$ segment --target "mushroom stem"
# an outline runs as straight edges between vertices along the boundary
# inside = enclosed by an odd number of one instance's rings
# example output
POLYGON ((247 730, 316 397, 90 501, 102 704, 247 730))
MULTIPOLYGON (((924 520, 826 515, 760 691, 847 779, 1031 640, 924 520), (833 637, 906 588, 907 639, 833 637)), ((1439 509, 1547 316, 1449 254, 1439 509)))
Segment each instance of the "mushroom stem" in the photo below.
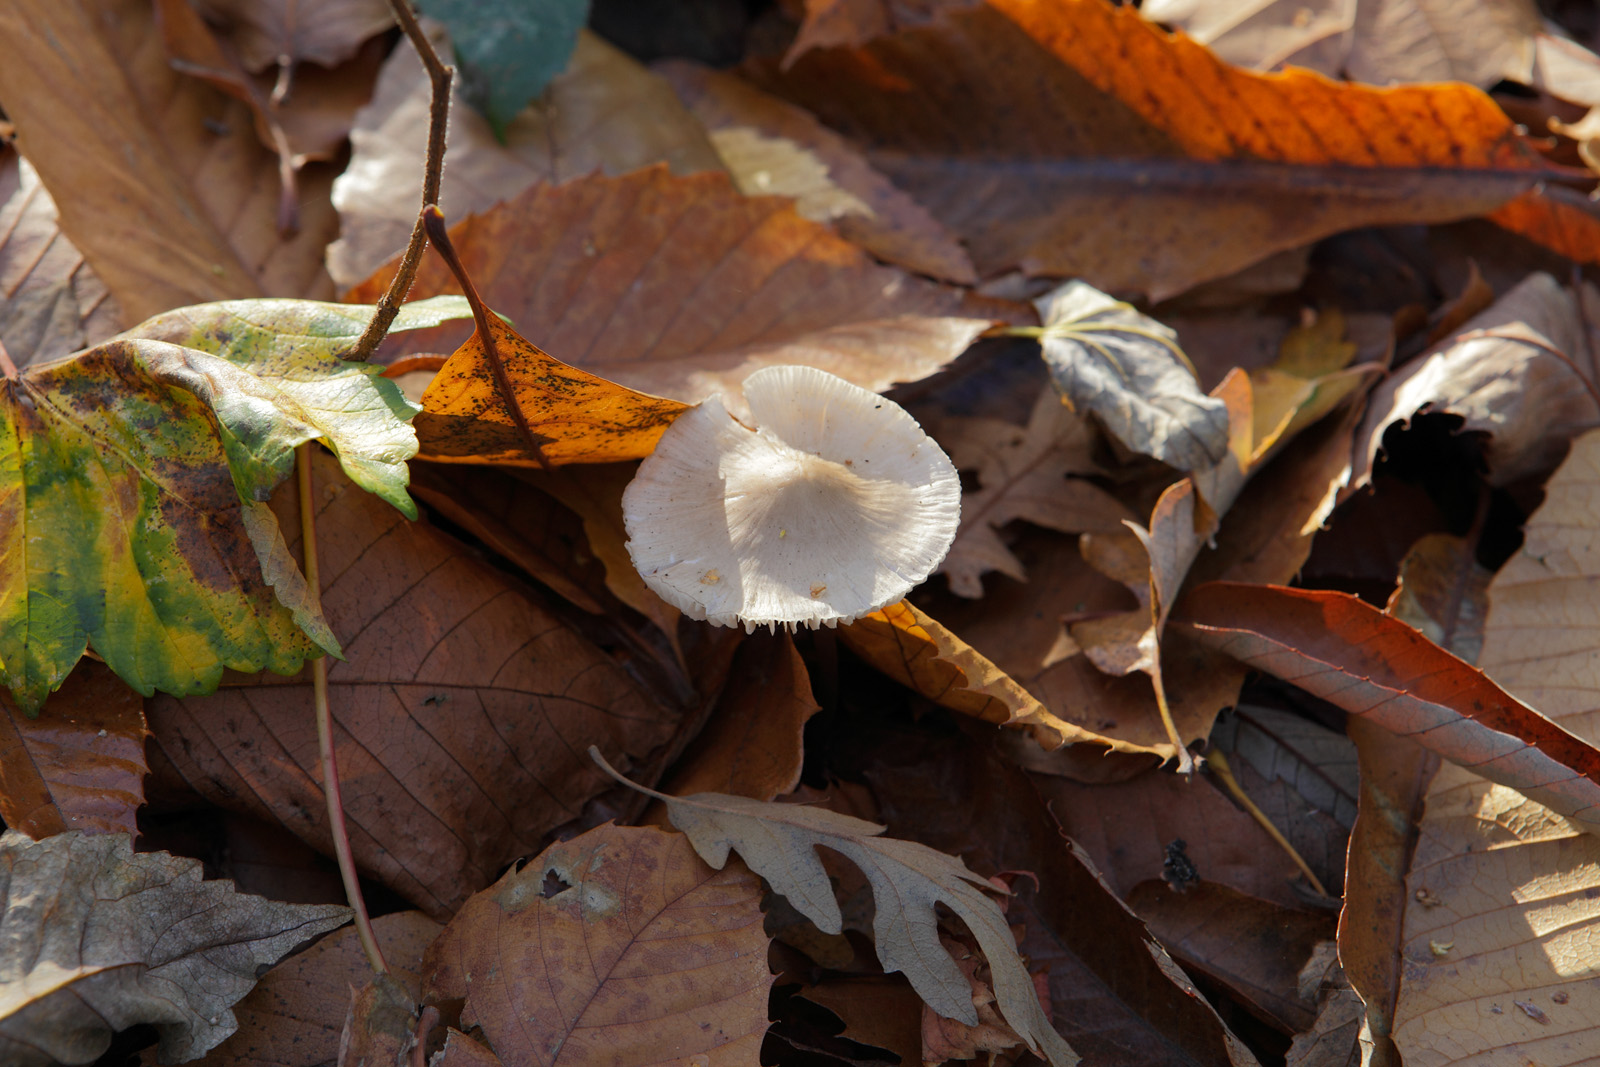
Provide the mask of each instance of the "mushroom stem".
POLYGON ((460 259, 449 237, 443 214, 435 203, 424 208, 424 223, 429 240, 455 276, 472 310, 476 327, 475 335, 479 340, 504 405, 524 439, 526 446, 544 470, 550 471, 552 467, 518 400, 498 348, 498 344, 490 323, 490 313, 460 259))

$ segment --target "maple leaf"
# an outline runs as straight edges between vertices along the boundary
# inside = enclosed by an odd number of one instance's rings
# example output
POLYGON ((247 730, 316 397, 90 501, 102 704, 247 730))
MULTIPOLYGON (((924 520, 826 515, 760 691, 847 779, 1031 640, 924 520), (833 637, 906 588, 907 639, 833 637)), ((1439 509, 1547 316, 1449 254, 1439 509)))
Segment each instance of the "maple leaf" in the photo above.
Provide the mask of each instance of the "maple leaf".
POLYGON ((163 1063, 200 1057, 235 1030, 232 1006, 254 986, 258 968, 272 964, 297 945, 346 922, 350 911, 342 906, 288 904, 240 894, 226 881, 202 881, 199 861, 162 853, 133 853, 130 835, 59 834, 36 843, 12 830, 0 837, 0 904, 7 933, 0 953, 0 1059, 11 1067, 91 1063, 106 1050, 115 1032, 142 1022, 157 1026, 163 1063))
POLYGON ((951 419, 938 425, 935 434, 958 468, 977 471, 981 489, 963 496, 961 527, 939 571, 945 573, 955 594, 971 598, 983 596, 982 575, 993 569, 1019 581, 1027 580, 1022 564, 998 536, 998 529, 1013 520, 1022 519, 1066 532, 1121 531, 1122 521, 1136 518, 1133 512, 1102 489, 1076 476, 1097 473, 1098 467, 1090 457, 1094 433, 1087 423, 1063 404, 1053 390, 1047 388, 1037 400, 1025 429, 999 420, 972 418, 951 419))
POLYGON ((1032 979, 1021 961, 1003 911, 986 892, 996 888, 957 858, 916 842, 881 837, 886 827, 822 808, 762 802, 713 792, 676 797, 636 786, 616 773, 592 747, 589 754, 615 779, 665 803, 673 825, 684 832, 704 861, 721 870, 734 848, 747 865, 825 933, 840 934, 844 918, 816 848, 825 847, 848 858, 868 878, 876 908, 873 921, 874 945, 885 972, 903 972, 926 1004, 941 1015, 975 1027, 979 1022, 969 981, 940 942, 935 904, 945 904, 968 926, 989 962, 995 996, 1006 1022, 1030 1048, 1056 1067, 1071 1067, 1079 1059, 1055 1030, 1040 1006, 1032 979))
MULTIPOLYGON (((406 462, 417 446, 407 421, 415 410, 376 367, 342 361, 372 314, 368 308, 294 301, 236 301, 178 309, 66 360, 9 372, 0 394, 0 679, 24 710, 33 714, 89 647, 139 692, 197 693, 215 688, 224 668, 292 672, 316 648, 339 651, 264 501, 292 467, 294 447, 316 438, 326 442, 354 481, 412 516, 406 462)), ((400 319, 410 329, 460 315, 461 300, 409 306, 400 319)))

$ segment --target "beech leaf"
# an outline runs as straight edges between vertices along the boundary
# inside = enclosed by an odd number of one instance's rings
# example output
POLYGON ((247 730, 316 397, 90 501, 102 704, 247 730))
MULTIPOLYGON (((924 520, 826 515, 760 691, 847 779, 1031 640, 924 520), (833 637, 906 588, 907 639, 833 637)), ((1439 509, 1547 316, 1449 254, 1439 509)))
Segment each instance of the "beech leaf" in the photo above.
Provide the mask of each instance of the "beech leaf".
POLYGON ((160 1035, 159 1055, 167 1063, 197 1058, 235 1031, 237 1025, 231 1007, 255 985, 258 968, 273 964, 296 945, 345 923, 350 913, 344 906, 288 904, 240 894, 226 881, 202 881, 201 862, 164 853, 133 853, 130 835, 64 833, 36 842, 12 830, 0 837, 0 901, 6 933, 0 951, 0 1060, 12 1067, 91 1063, 107 1050, 115 1032, 140 1023, 154 1024, 160 1035))
POLYGON ((1032 979, 1019 956, 1004 912, 986 892, 996 888, 957 858, 915 842, 880 837, 887 827, 822 808, 762 802, 713 792, 676 797, 635 786, 609 767, 593 747, 589 755, 616 779, 666 804, 672 824, 685 833, 704 861, 721 870, 735 848, 746 864, 825 933, 840 934, 844 921, 829 878, 816 850, 820 845, 844 856, 860 869, 870 884, 876 907, 873 922, 874 944, 885 972, 903 972, 926 1004, 941 1015, 974 1026, 980 1022, 967 978, 940 942, 935 904, 944 904, 966 923, 989 962, 996 999, 1005 1020, 1030 1047, 1056 1067, 1069 1067, 1080 1059, 1056 1032, 1040 1005, 1032 979))

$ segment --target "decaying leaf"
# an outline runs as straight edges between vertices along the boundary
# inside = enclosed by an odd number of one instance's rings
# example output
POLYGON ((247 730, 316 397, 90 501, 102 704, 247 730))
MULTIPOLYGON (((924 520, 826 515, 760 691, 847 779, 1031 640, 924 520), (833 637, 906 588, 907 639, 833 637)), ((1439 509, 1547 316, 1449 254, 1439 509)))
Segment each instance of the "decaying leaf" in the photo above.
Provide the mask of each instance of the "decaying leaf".
MULTIPOLYGON (((167 313, 73 358, 11 374, 0 403, 0 484, 7 492, 0 519, 8 534, 0 574, 0 677, 24 711, 34 712, 89 647, 139 692, 197 693, 215 688, 223 669, 293 671, 313 648, 338 651, 263 500, 289 474, 297 444, 327 440, 355 482, 414 516, 404 485, 416 438, 405 421, 414 410, 377 368, 340 360, 371 316, 370 309, 311 302, 243 302, 203 305, 167 313)), ((404 316, 408 328, 459 315, 454 303, 419 306, 404 316)))
POLYGON ((1443 758, 1526 794, 1584 825, 1600 828, 1600 751, 1504 691, 1479 670, 1439 648, 1414 629, 1348 594, 1217 582, 1193 590, 1183 601, 1183 623, 1199 637, 1226 653, 1422 744, 1443 758))
POLYGON ((13 151, 0 151, 0 342, 18 367, 59 358, 110 337, 124 325, 121 309, 75 247, 60 231, 55 204, 31 164, 13 151))
POLYGON ((551 847, 468 900, 427 953, 423 994, 429 1001, 463 999, 462 1022, 480 1029, 490 1050, 504 1063, 542 1063, 558 1067, 632 1067, 672 1060, 721 1067, 755 1063, 767 1023, 769 939, 762 930, 761 882, 740 864, 712 870, 683 836, 654 829, 606 825, 551 847))
POLYGON ((192 0, 208 19, 218 23, 238 50, 242 61, 254 73, 279 65, 293 66, 307 61, 331 68, 350 57, 364 40, 393 26, 393 15, 382 0, 330 0, 307 10, 296 0, 192 0))
MULTIPOLYGON (((448 915, 511 861, 536 849, 550 830, 575 818, 609 782, 582 755, 591 742, 633 766, 670 738, 678 715, 650 699, 626 667, 566 622, 515 580, 433 526, 411 521, 351 485, 325 456, 315 464, 323 608, 334 631, 345 636, 346 661, 329 666, 334 733, 354 854, 363 869, 436 917, 448 915)), ((332 850, 321 784, 310 677, 236 676, 211 697, 155 700, 147 709, 155 741, 183 780, 212 802, 282 824, 325 853, 332 850)), ((299 531, 299 512, 293 493, 276 499, 285 529, 299 531)))
POLYGON ((161 1036, 160 1053, 168 1063, 199 1057, 233 1032, 237 1025, 231 1007, 255 985, 258 968, 273 963, 297 945, 346 922, 350 912, 342 906, 285 904, 239 894, 225 881, 202 882, 199 862, 162 853, 133 853, 127 834, 59 834, 36 843, 12 830, 0 838, 0 892, 7 935, 0 957, 0 1056, 17 1067, 91 1063, 107 1049, 115 1032, 138 1023, 154 1024, 161 1036))
POLYGON ((144 749, 148 733, 141 698, 101 663, 83 661, 33 719, 23 715, 5 698, 0 713, 0 815, 6 826, 38 839, 68 830, 96 833, 136 833, 135 813, 144 802, 144 777, 149 770, 144 749))
MULTIPOLYGON (((618 177, 589 176, 556 187, 543 184, 450 228, 451 239, 489 307, 528 329, 537 323, 539 346, 565 363, 640 391, 692 403, 719 392, 739 403, 738 384, 755 369, 774 364, 813 365, 873 391, 925 377, 960 355, 990 322, 963 316, 958 293, 875 264, 861 250, 776 198, 745 198, 722 172, 676 177, 660 166, 618 177)), ((456 291, 444 265, 429 259, 418 273, 413 296, 456 291)), ((378 294, 388 284, 392 264, 352 292, 378 294)), ((409 338, 398 348, 439 343, 437 338, 409 338)))
POLYGON ((976 471, 981 488, 963 496, 961 527, 938 571, 948 577, 952 592, 965 597, 983 596, 982 575, 993 569, 1021 582, 1028 578, 1020 562, 1000 538, 999 528, 1018 518, 1063 531, 1120 532, 1124 520, 1134 520, 1133 512, 1105 491, 1084 479, 1071 477, 1099 472, 1090 455, 1094 442, 1093 430, 1084 418, 1065 406, 1052 388, 1044 390, 1035 405, 1025 429, 996 419, 964 418, 943 420, 935 429, 935 435, 959 469, 976 471))
MULTIPOLYGON (((540 182, 558 184, 599 171, 616 176, 662 160, 678 174, 721 169, 720 159, 700 125, 690 116, 664 81, 592 33, 583 30, 566 71, 555 78, 544 95, 509 123, 503 143, 497 140, 486 119, 462 100, 460 82, 456 82, 440 201, 456 219, 488 209, 540 182)), ((422 64, 411 48, 397 48, 383 68, 371 103, 359 113, 352 134, 352 164, 333 184, 332 200, 339 213, 340 237, 328 248, 328 270, 341 286, 357 285, 404 248, 416 219, 415 185, 418 164, 426 147, 430 83, 422 64)), ((448 37, 437 28, 429 34, 442 55, 450 54, 448 37)))
POLYGON ((1079 1061, 1043 1013, 1030 976, 1020 960, 1003 912, 984 891, 995 888, 958 859, 917 843, 881 837, 886 827, 820 808, 768 803, 713 792, 677 797, 641 789, 666 804, 673 824, 685 832, 702 858, 720 870, 728 861, 730 849, 736 849, 746 864, 826 934, 842 930, 841 910, 816 850, 821 845, 846 857, 868 878, 876 907, 873 928, 875 948, 886 972, 904 972, 925 1003, 941 1015, 975 1026, 979 1020, 968 981, 938 940, 935 904, 945 904, 967 925, 988 961, 1001 1014, 1028 1046, 1057 1067, 1069 1067, 1079 1061))
POLYGON ((1177 344, 1175 331, 1080 281, 1070 282, 1036 302, 1043 325, 1041 336, 1044 358, 1056 386, 1071 409, 1094 414, 1127 446, 1185 471, 1210 467, 1222 461, 1228 449, 1228 413, 1223 401, 1201 392, 1192 367, 1177 344))
MULTIPOLYGON (((1463 770, 1445 766, 1429 789, 1416 852, 1406 882, 1398 999, 1394 1011, 1394 1040, 1407 1064, 1471 1063, 1532 1056, 1580 1063, 1595 1045, 1600 1006, 1595 979, 1600 973, 1591 946, 1600 923, 1600 841, 1518 793, 1463 770), (1442 955, 1431 945, 1450 946, 1442 955)), ((1600 581, 1592 546, 1592 517, 1600 492, 1600 435, 1592 431, 1575 440, 1572 453, 1548 484, 1545 502, 1526 525, 1524 544, 1491 583, 1480 665, 1489 675, 1581 738, 1600 739, 1595 710, 1599 690, 1591 666, 1596 639, 1595 586, 1600 581)))

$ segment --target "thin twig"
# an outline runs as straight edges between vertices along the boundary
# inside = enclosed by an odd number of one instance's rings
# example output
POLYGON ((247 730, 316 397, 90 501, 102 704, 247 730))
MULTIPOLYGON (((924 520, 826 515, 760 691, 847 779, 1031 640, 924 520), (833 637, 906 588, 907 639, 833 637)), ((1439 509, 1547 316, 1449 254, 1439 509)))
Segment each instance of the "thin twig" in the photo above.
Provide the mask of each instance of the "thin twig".
POLYGON ((396 274, 377 306, 376 313, 348 359, 358 361, 368 360, 381 344, 411 287, 426 244, 424 217, 428 207, 439 202, 453 69, 442 62, 417 20, 408 0, 388 0, 396 19, 420 57, 430 77, 431 87, 429 130, 422 194, 422 208, 396 274))
MULTIPOLYGON (((377 942, 360 887, 345 821, 341 790, 332 735, 332 716, 328 697, 327 656, 322 655, 311 661, 315 714, 325 795, 336 859, 349 903, 355 914, 355 926, 364 952, 373 970, 380 975, 387 973, 387 966, 377 942)), ((312 442, 300 445, 296 455, 302 539, 303 567, 310 595, 315 603, 320 600, 320 577, 316 540, 315 505, 312 469, 312 442)))
POLYGON ((1232 772, 1227 759, 1220 751, 1215 750, 1207 755, 1207 765, 1222 783, 1229 793, 1287 854, 1307 879, 1316 892, 1325 897, 1330 895, 1304 859, 1271 820, 1245 792, 1232 772))
POLYGON ((476 325, 476 333, 495 380, 502 402, 522 435, 526 446, 542 468, 548 471, 552 469, 517 397, 500 352, 490 313, 460 259, 448 235, 443 214, 436 205, 431 205, 423 211, 423 219, 429 239, 438 254, 449 266, 471 307, 476 325))

